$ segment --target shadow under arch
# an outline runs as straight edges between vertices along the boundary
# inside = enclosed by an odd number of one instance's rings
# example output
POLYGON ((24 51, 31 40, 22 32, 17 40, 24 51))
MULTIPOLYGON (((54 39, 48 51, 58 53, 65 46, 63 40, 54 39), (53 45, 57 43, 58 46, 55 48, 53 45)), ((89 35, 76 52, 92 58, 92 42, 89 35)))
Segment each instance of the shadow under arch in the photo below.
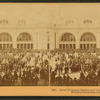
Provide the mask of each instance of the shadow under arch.
POLYGON ((60 43, 64 37, 66 42, 66 40, 69 40, 71 39, 68 39, 69 37, 73 40, 71 41, 76 41, 76 40, 75 36, 71 33, 69 32, 65 32, 67 33, 63 33, 60 37, 60 41, 59 39, 60 43))
POLYGON ((1 32, 3 33, 0 33, 0 42, 12 42, 13 41, 12 37, 9 33, 5 32, 1 32))
POLYGON ((32 35, 28 32, 20 32, 22 33, 18 34, 17 38, 17 42, 21 42, 28 41, 26 42, 30 41, 33 42, 33 40, 32 35))
POLYGON ((86 32, 82 34, 80 38, 80 41, 85 41, 83 42, 87 41, 86 42, 92 41, 90 42, 95 41, 96 43, 96 36, 91 32, 86 32))

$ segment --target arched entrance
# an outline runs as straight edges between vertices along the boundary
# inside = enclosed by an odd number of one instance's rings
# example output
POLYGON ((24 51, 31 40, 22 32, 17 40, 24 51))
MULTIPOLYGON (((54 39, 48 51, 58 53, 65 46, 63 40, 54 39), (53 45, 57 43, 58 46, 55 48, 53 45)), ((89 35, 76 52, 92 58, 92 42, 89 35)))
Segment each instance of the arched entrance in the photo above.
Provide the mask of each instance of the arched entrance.
POLYGON ((11 35, 5 32, 1 33, 0 34, 0 49, 6 49, 14 47, 13 46, 12 39, 11 35))
POLYGON ((93 33, 88 32, 86 33, 85 33, 81 36, 80 41, 80 47, 81 49, 85 49, 96 48, 96 39, 93 33))
POLYGON ((75 44, 76 41, 74 35, 70 33, 65 33, 61 38, 59 46, 60 49, 75 49, 76 47, 76 42, 75 44))
POLYGON ((24 49, 33 49, 33 45, 32 38, 30 34, 26 32, 22 32, 24 33, 20 33, 17 38, 17 48, 24 49))

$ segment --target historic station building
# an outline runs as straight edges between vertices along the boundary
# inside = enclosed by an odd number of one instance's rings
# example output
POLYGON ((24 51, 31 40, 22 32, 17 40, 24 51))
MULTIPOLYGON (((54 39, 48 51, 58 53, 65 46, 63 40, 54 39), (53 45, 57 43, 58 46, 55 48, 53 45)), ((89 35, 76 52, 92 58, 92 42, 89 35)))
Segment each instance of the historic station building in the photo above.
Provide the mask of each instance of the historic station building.
POLYGON ((0 49, 14 48, 29 49, 36 49, 41 50, 41 49, 45 50, 49 49, 49 39, 48 41, 49 32, 48 25, 39 23, 40 24, 32 25, 33 24, 29 25, 26 21, 27 20, 22 20, 14 21, 16 22, 12 25, 11 26, 10 21, 6 20, 0 20, 0 49))
POLYGON ((24 4, 2 4, 4 5, 0 5, 0 37, 0 49, 16 48, 27 49, 32 49, 45 50, 49 49, 49 43, 48 39, 49 31, 49 20, 48 8, 48 4, 40 5, 42 4, 28 4, 30 5, 24 4))
POLYGON ((100 48, 100 21, 99 19, 95 19, 95 20, 91 18, 88 18, 74 19, 75 20, 71 19, 66 18, 66 19, 61 22, 61 20, 59 23, 51 25, 51 33, 50 31, 51 35, 50 40, 51 45, 51 49, 65 49, 69 48, 74 49, 83 49, 96 48, 100 48))
POLYGON ((16 23, 12 24, 9 24, 11 23, 7 20, 0 20, 0 49, 14 48, 29 49, 36 49, 41 50, 41 49, 45 50, 49 49, 49 38, 50 40, 50 48, 51 50, 56 49, 65 49, 69 48, 74 49, 83 49, 96 48, 100 48, 100 27, 99 20, 97 21, 94 20, 90 18, 91 19, 87 18, 89 19, 84 19, 80 21, 80 20, 66 20, 61 23, 53 24, 50 25, 50 38, 49 35, 49 24, 45 24, 41 23, 37 24, 28 24, 26 20, 19 20, 14 22, 16 23))

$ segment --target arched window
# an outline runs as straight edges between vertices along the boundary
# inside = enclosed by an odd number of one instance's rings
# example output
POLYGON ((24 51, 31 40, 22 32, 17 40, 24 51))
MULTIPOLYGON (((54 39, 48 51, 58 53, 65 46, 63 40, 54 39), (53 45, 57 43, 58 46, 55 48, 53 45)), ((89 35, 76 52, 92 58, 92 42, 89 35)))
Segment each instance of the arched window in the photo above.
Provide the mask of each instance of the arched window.
POLYGON ((80 39, 81 45, 80 43, 80 48, 83 49, 96 48, 96 39, 93 33, 87 32, 88 33, 84 33, 81 37, 80 39))
POLYGON ((75 38, 73 34, 69 33, 65 33, 61 38, 61 42, 62 40, 63 42, 66 41, 68 42, 75 41, 75 38))
POLYGON ((67 20, 66 22, 67 26, 69 24, 74 24, 74 21, 72 20, 67 20))
POLYGON ((89 32, 85 33, 81 36, 80 42, 81 41, 83 41, 86 42, 84 41, 89 42, 96 41, 96 39, 94 35, 95 34, 93 34, 89 32))
POLYGON ((3 49, 12 48, 13 44, 12 42, 12 38, 11 35, 5 32, 1 33, 0 34, 0 49, 3 49))
POLYGON ((32 41, 31 37, 29 33, 24 32, 20 34, 19 34, 17 38, 17 41, 21 42, 26 41, 32 41))
POLYGON ((8 20, 7 20, 3 19, 5 20, 0 20, 0 24, 8 24, 8 20))
POLYGON ((18 25, 23 26, 21 25, 26 25, 26 20, 22 19, 20 20, 18 20, 18 25))
POLYGON ((88 19, 86 20, 84 20, 83 23, 86 24, 92 24, 92 20, 88 19))
POLYGON ((20 33, 17 38, 17 48, 24 49, 33 49, 33 43, 32 38, 30 34, 26 32, 22 32, 24 33, 20 33))
POLYGON ((0 33, 0 42, 7 42, 12 41, 12 39, 11 35, 8 35, 10 34, 3 32, 5 33, 0 33))
POLYGON ((76 40, 73 34, 69 33, 65 33, 61 38, 61 40, 59 46, 60 49, 66 49, 70 48, 71 49, 75 49, 76 47, 75 43, 76 45, 75 41, 76 43, 76 40))

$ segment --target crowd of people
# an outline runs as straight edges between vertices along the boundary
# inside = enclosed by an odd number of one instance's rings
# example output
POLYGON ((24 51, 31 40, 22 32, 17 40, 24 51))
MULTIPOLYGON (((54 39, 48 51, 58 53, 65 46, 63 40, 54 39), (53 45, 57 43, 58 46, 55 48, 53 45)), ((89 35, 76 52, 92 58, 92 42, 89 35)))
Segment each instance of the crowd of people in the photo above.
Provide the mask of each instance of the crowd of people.
POLYGON ((1 50, 0 53, 0 86, 39 86, 44 85, 44 86, 49 84, 49 62, 48 51, 44 51, 40 50, 41 51, 35 50, 23 50, 17 49, 14 49, 10 50, 1 50))
POLYGON ((51 76, 50 74, 51 85, 54 86, 96 86, 100 85, 100 50, 92 50, 94 51, 85 50, 81 51, 83 50, 55 50, 51 51, 50 63, 51 62, 50 68, 51 66, 50 70, 51 76))
POLYGON ((53 86, 96 86, 100 85, 100 50, 95 50, 91 51, 87 50, 51 50, 50 53, 50 55, 48 51, 40 50, 24 50, 16 49, 13 49, 9 50, 1 50, 0 53, 0 86, 45 86, 49 85, 49 59, 50 61, 50 85, 53 86))

